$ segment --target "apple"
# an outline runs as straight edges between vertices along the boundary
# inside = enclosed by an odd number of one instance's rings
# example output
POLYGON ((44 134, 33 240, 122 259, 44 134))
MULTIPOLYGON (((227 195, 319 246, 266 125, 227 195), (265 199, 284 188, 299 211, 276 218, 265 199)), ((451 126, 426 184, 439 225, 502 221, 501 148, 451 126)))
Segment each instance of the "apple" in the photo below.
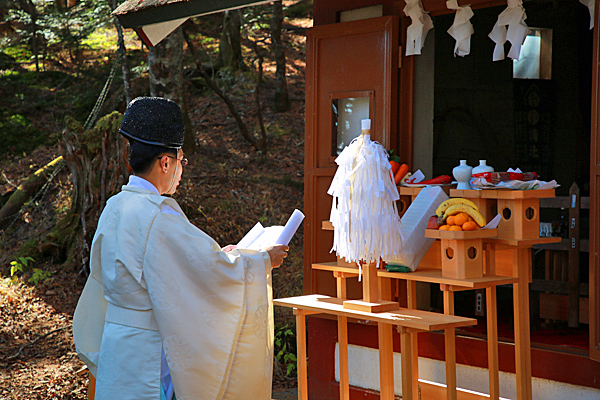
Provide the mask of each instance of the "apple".
POLYGON ((434 215, 429 218, 427 228, 429 229, 433 229, 438 230, 439 228, 443 223, 443 222, 442 218, 441 218, 436 215, 434 215))

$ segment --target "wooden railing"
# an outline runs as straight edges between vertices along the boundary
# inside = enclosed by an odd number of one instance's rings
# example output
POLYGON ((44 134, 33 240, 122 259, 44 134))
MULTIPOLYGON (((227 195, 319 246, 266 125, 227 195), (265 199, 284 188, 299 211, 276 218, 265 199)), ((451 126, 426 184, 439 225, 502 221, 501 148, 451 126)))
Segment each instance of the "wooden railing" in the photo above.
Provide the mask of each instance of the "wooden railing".
POLYGON ((568 237, 557 243, 533 245, 534 254, 544 252, 544 279, 533 279, 530 289, 541 297, 532 301, 534 315, 539 314, 541 318, 568 321, 569 327, 577 327, 581 321, 587 323, 589 319, 587 303, 586 303, 589 291, 589 285, 580 281, 580 252, 589 253, 589 240, 580 238, 581 234, 581 210, 590 208, 590 197, 580 197, 580 190, 577 184, 573 183, 567 196, 540 199, 540 208, 567 209, 569 215, 567 223, 568 237))

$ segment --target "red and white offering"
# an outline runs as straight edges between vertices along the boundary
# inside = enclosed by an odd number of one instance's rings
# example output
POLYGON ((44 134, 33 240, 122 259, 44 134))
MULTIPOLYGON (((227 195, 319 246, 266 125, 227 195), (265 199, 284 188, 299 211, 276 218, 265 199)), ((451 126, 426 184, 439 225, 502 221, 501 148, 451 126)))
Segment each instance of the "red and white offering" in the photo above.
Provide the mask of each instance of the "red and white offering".
POLYGON ((472 174, 470 184, 473 189, 504 189, 523 190, 546 189, 552 189, 561 186, 554 180, 548 182, 539 180, 536 172, 522 172, 519 168, 515 169, 510 168, 505 172, 484 172, 472 174))

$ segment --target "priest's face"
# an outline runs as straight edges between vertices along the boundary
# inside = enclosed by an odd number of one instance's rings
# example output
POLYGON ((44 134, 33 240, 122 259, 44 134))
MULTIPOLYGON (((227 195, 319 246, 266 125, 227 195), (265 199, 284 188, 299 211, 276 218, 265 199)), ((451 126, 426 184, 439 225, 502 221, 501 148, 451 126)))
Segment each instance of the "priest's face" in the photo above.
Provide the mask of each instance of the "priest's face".
POLYGON ((182 149, 178 149, 178 155, 176 161, 174 158, 169 168, 169 173, 172 173, 173 175, 167 174, 171 177, 171 182, 167 190, 164 194, 174 194, 180 182, 183 170, 183 166, 187 164, 187 159, 185 159, 182 149))

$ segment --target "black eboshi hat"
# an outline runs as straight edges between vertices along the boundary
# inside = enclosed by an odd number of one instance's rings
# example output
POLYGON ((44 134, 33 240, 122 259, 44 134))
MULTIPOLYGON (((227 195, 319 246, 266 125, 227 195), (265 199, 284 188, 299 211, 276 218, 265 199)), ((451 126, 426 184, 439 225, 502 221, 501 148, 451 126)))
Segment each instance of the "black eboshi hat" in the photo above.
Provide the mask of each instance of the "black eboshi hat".
POLYGON ((176 149, 181 148, 183 144, 185 127, 181 110, 178 104, 171 100, 158 97, 138 97, 130 102, 126 110, 119 132, 127 138, 133 140, 146 144, 176 149))

